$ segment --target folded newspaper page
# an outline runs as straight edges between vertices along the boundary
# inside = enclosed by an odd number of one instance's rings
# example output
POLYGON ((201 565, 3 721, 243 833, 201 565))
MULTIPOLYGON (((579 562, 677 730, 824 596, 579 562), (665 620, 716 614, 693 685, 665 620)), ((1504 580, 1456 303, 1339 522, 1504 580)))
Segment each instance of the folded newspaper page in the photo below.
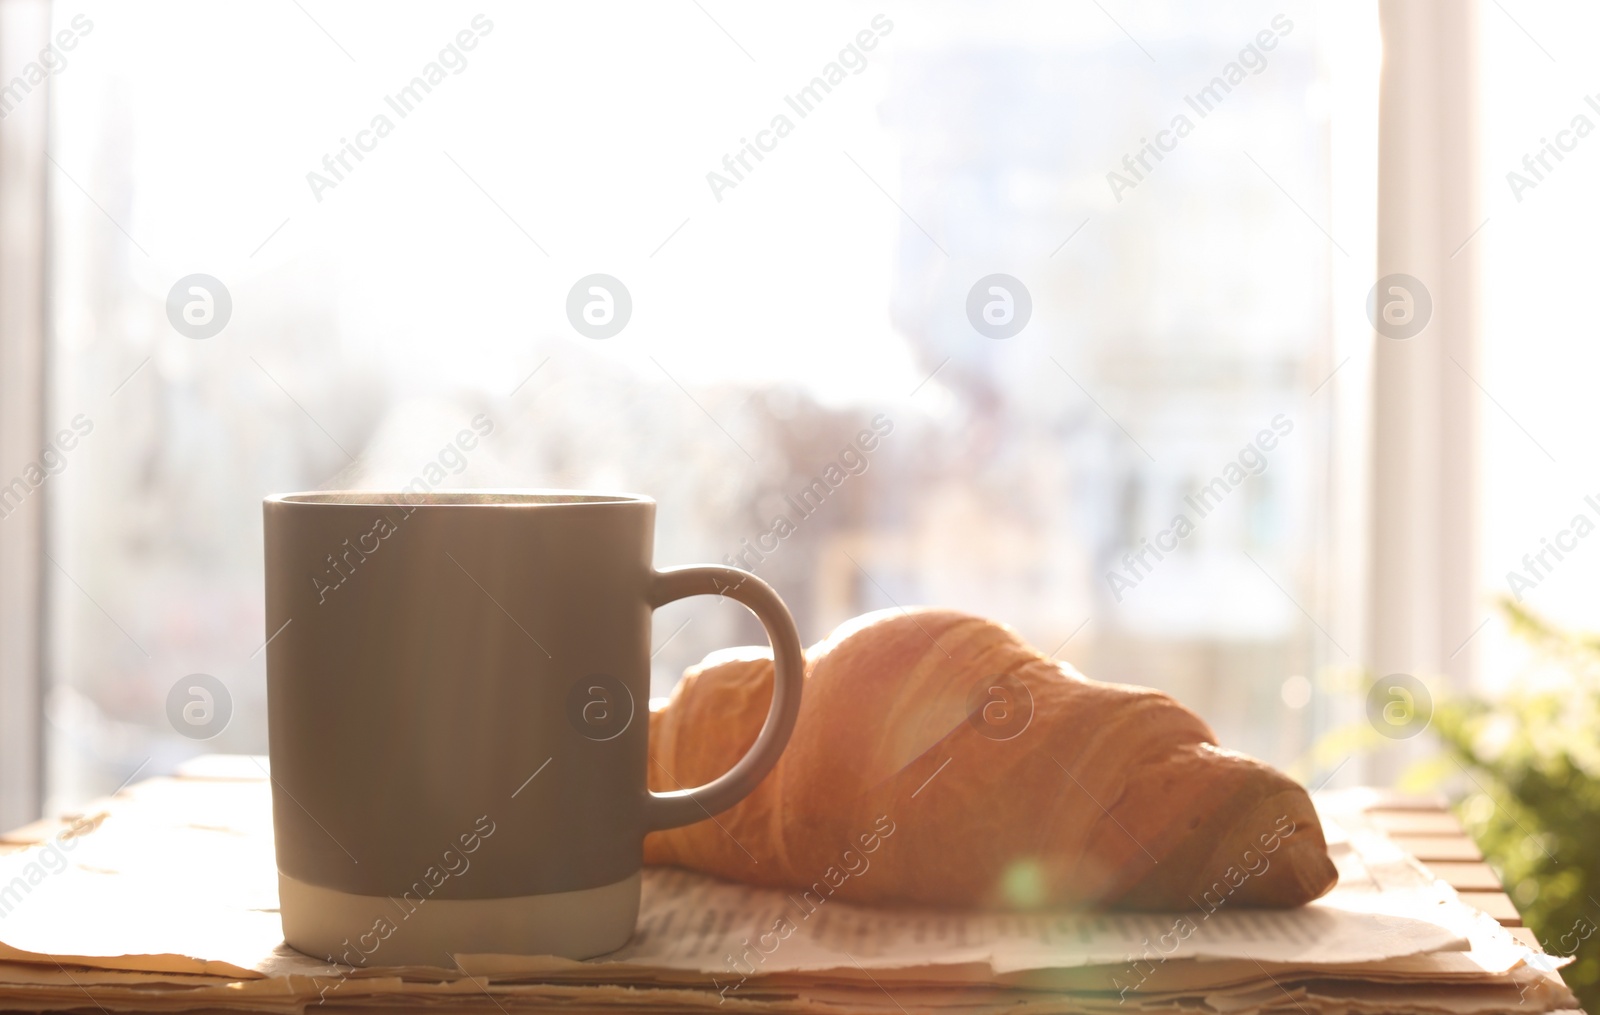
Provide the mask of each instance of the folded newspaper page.
MULTIPOLYGON (((1431 888, 1392 892, 1341 892, 1297 910, 1202 910, 1186 914, 991 914, 870 909, 715 880, 693 872, 664 868, 648 870, 638 932, 627 946, 588 967, 612 965, 738 975, 742 971, 788 972, 848 967, 885 969, 939 965, 987 965, 994 973, 1127 962, 1130 956, 1171 960, 1201 958, 1328 964, 1363 962, 1466 947, 1467 907, 1435 897, 1431 888)), ((157 779, 134 787, 91 829, 0 861, 0 958, 71 957, 88 965, 237 975, 308 971, 316 966, 280 948, 267 780, 207 783, 157 779)), ((404 911, 397 904, 394 924, 404 934, 404 911)))
MULTIPOLYGON (((1328 816, 1341 885, 1323 901, 1289 911, 1206 909, 1174 914, 974 913, 876 909, 729 883, 679 869, 647 869, 638 932, 619 952, 584 962, 534 956, 455 956, 455 967, 384 967, 379 953, 356 965, 315 960, 284 947, 278 918, 268 782, 262 779, 153 779, 130 788, 40 846, 0 858, 0 1002, 53 1007, 92 1000, 144 1007, 168 992, 188 1005, 243 1004, 265 1011, 299 1011, 309 1004, 361 1007, 396 1001, 445 1007, 488 1001, 690 1008, 737 1003, 752 1010, 895 1011, 909 1003, 945 1009, 1067 1010, 1120 1010, 1178 1004, 1220 1012, 1253 1011, 1362 986, 1362 1004, 1380 1010, 1420 984, 1498 987, 1524 999, 1518 1011, 1545 1011, 1568 998, 1547 957, 1530 966, 1533 954, 1354 816, 1343 830, 1328 816)), ((1483 997, 1468 990, 1457 1012, 1475 1012, 1483 997)), ((404 933, 404 912, 397 906, 396 933, 404 933)))

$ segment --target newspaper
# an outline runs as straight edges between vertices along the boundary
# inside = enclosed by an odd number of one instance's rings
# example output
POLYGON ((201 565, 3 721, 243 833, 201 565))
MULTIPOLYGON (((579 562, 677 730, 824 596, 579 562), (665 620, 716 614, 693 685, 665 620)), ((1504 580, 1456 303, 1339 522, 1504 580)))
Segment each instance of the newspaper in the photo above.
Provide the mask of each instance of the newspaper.
MULTIPOLYGON (((1059 1011, 1069 993, 1074 1011, 1188 1003, 1222 1013, 1272 1006, 1259 993, 1306 1002, 1320 983, 1363 984, 1375 1011, 1418 984, 1484 985, 1550 1003, 1518 1009, 1541 1012, 1566 998, 1548 960, 1535 970, 1528 950, 1370 829, 1329 827, 1342 880, 1329 898, 1288 911, 1218 909, 1176 914, 974 913, 868 908, 740 885, 677 869, 647 868, 638 931, 619 951, 583 963, 542 956, 456 956, 455 968, 330 965, 284 946, 277 909, 268 781, 156 779, 138 784, 40 846, 0 858, 0 1004, 48 1006, 91 990, 96 1003, 151 1002, 165 990, 193 1005, 246 1003, 263 1011, 303 1011, 309 1005, 450 1004, 516 998, 520 1003, 727 1008, 894 1011, 905 1005, 1059 1011)), ((1474 993, 1457 1011, 1471 1013, 1484 995, 1474 993)))

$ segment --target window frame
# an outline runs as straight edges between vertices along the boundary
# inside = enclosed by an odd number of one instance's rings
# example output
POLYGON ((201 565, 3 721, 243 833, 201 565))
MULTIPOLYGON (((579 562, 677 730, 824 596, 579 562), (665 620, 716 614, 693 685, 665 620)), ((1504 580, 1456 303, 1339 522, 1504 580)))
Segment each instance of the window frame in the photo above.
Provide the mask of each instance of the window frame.
MULTIPOLYGON (((1468 633, 1480 613, 1476 583, 1479 450, 1476 395, 1456 371, 1478 372, 1478 254, 1471 243, 1456 247, 1475 225, 1480 193, 1476 171, 1477 9, 1406 4, 1403 0, 1379 0, 1379 24, 1385 55, 1379 86, 1377 276, 1396 271, 1436 280, 1431 342, 1397 343, 1374 334, 1369 389, 1360 385, 1369 434, 1366 460, 1352 471, 1343 451, 1334 465, 1342 477, 1354 471, 1367 486, 1359 513, 1365 520, 1360 603, 1339 610, 1361 626, 1361 658, 1377 675, 1394 670, 1444 675, 1454 687, 1468 686, 1476 678, 1477 658, 1468 633)), ((48 79, 0 121, 0 484, 37 456, 46 436, 49 347, 48 320, 49 112, 48 79)), ((43 802, 47 674, 47 501, 56 491, 46 482, 0 524, 0 830, 37 819, 43 802)), ((51 10, 49 0, 0 1, 0 82, 9 81, 50 42, 51 10)), ((1394 772, 1370 762, 1354 766, 1340 782, 1382 780, 1394 772)))
MULTIPOLYGON (((47 345, 48 78, 0 117, 0 471, 0 484, 8 484, 25 463, 35 463, 45 442, 47 345)), ((45 675, 44 638, 46 499, 50 492, 46 483, 28 493, 14 511, 0 519, 0 831, 39 818, 43 792, 45 675)), ((0 4, 0 82, 11 81, 50 44, 51 6, 48 0, 8 0, 0 4)))

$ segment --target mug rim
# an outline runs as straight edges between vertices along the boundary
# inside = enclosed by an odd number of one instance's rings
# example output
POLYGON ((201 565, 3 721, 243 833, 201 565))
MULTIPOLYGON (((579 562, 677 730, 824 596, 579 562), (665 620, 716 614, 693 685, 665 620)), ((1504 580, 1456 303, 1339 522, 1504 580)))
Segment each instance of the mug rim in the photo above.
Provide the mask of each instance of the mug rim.
POLYGON ((481 509, 499 508, 534 509, 597 507, 616 505, 655 504, 654 499, 644 494, 582 490, 535 488, 501 488, 495 487, 418 492, 394 488, 370 490, 320 490, 278 493, 265 497, 263 503, 269 505, 291 505, 301 507, 385 507, 399 505, 414 509, 464 508, 481 509))

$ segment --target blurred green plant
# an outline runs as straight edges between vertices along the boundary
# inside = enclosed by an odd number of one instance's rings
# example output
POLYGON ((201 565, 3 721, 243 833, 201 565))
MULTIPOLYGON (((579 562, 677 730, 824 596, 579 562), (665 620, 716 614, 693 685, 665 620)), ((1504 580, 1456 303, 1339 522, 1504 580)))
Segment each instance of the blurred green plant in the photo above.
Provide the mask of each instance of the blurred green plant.
POLYGON ((1410 785, 1455 777, 1467 791, 1457 805, 1458 815, 1548 954, 1576 956, 1561 972, 1588 1012, 1600 1012, 1600 871, 1600 635, 1563 632, 1507 598, 1498 604, 1513 633, 1532 647, 1535 664, 1526 683, 1496 697, 1452 696, 1436 704, 1431 725, 1443 748, 1441 756, 1417 766, 1404 781, 1410 785))

